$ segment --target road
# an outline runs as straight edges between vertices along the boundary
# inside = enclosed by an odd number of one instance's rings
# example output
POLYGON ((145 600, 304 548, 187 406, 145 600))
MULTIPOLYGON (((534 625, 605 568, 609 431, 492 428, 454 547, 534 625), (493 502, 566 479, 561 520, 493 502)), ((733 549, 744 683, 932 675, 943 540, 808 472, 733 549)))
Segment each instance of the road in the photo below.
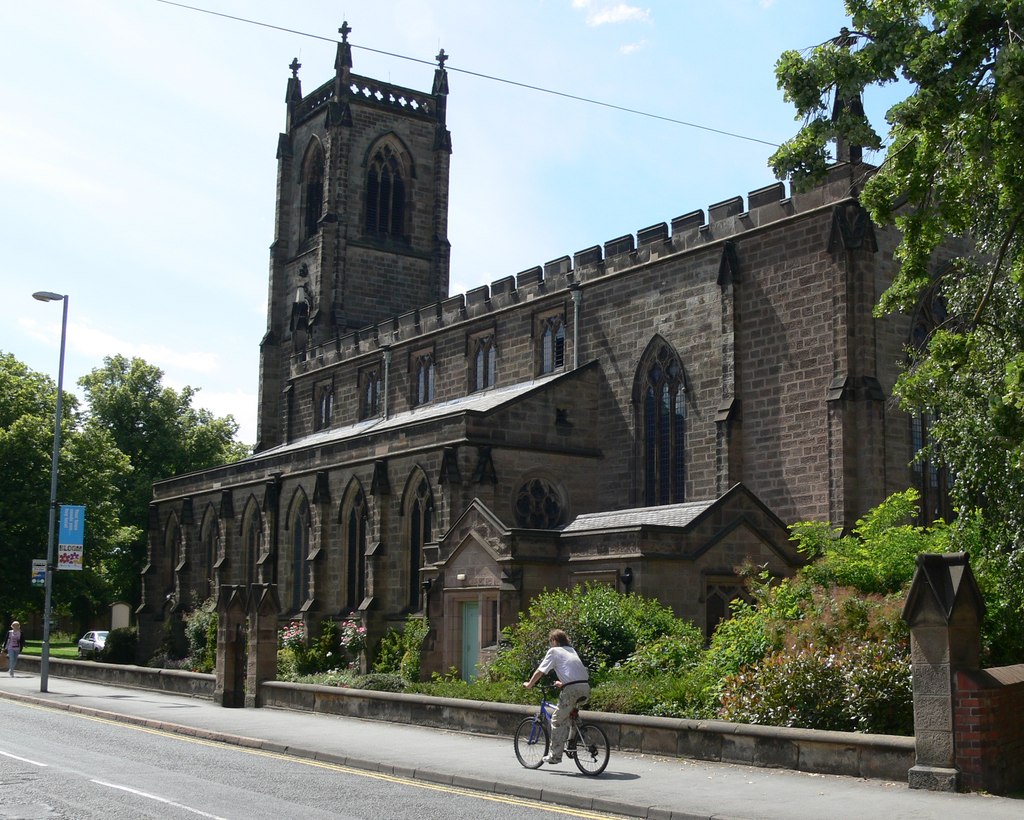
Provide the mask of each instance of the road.
MULTIPOLYGON (((404 820, 506 818, 541 820, 566 817, 605 818, 609 815, 378 774, 326 763, 186 737, 82 715, 0 700, 0 816, 4 820, 87 820, 219 818, 226 820, 280 820, 284 818, 362 820, 404 820)), ((444 734, 438 733, 438 756, 444 755, 444 734)))

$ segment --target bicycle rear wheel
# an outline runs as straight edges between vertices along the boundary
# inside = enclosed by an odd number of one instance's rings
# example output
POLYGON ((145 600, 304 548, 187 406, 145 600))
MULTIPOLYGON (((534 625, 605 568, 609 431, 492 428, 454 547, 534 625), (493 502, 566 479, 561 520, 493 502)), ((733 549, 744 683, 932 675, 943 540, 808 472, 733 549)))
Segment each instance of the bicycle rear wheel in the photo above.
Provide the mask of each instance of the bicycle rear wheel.
POLYGON ((515 754, 521 765, 529 769, 537 769, 542 765, 544 756, 548 751, 550 737, 548 727, 536 717, 524 718, 517 728, 514 739, 515 754))
POLYGON ((610 749, 609 742, 605 733, 600 727, 594 724, 581 724, 579 728, 579 734, 576 740, 576 749, 573 757, 577 766, 583 774, 590 776, 596 776, 602 773, 608 764, 610 755, 610 749))

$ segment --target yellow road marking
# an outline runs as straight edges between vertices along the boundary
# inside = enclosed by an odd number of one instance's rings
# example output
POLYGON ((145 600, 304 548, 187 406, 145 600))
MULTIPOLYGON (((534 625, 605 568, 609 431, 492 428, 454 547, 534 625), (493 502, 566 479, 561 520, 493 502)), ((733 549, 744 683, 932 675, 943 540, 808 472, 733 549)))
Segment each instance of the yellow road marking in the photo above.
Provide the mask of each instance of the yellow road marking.
POLYGON ((508 805, 531 808, 552 814, 583 818, 590 820, 610 820, 619 816, 600 812, 559 806, 518 797, 495 794, 361 769, 339 764, 253 748, 231 743, 190 736, 69 710, 56 709, 45 704, 32 703, 20 701, 12 701, 31 708, 50 711, 62 711, 79 718, 147 733, 158 736, 220 749, 227 748, 250 754, 339 772, 427 790, 491 801, 508 805))

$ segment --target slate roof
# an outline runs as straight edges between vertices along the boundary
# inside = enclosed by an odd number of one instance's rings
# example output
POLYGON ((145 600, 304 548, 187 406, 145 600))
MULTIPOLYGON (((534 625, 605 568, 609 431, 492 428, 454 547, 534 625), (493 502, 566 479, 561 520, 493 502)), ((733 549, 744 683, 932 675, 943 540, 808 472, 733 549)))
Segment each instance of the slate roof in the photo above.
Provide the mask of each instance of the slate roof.
POLYGON ((376 433, 468 412, 488 412, 545 386, 565 374, 554 373, 526 382, 476 392, 444 402, 432 403, 384 417, 376 417, 360 421, 347 426, 321 430, 291 442, 261 451, 250 458, 256 459, 306 448, 339 442, 372 432, 376 433))
POLYGON ((631 529, 652 525, 657 526, 684 528, 700 515, 717 503, 718 499, 650 507, 591 513, 580 515, 561 531, 564 533, 587 532, 598 530, 631 529))

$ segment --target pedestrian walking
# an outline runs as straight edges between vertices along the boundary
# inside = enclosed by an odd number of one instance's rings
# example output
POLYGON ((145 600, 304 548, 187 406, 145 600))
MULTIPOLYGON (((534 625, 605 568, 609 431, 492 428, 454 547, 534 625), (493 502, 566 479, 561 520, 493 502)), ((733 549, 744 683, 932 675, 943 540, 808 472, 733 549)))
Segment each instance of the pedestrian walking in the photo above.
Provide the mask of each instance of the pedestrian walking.
POLYGON ((9 674, 13 677, 15 673, 15 669, 18 657, 24 646, 24 635, 21 630, 20 623, 16 620, 12 622, 11 627, 7 634, 3 647, 3 651, 7 654, 9 663, 9 674))

